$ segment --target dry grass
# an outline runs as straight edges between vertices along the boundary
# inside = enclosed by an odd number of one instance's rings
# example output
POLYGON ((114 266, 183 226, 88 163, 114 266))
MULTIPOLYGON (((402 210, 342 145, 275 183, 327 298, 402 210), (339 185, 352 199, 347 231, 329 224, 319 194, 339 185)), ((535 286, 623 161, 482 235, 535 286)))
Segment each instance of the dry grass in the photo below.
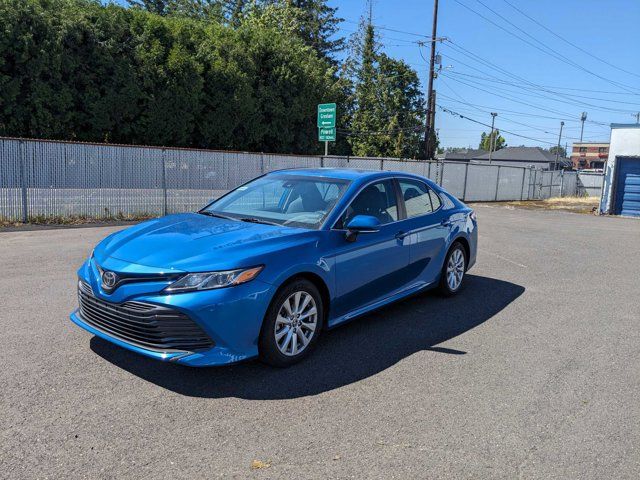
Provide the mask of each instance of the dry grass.
POLYGON ((542 200, 531 200, 503 202, 494 202, 493 205, 515 208, 551 210, 566 211, 584 214, 592 214, 596 212, 600 201, 599 197, 556 197, 542 200))
POLYGON ((118 214, 114 216, 99 218, 80 216, 48 216, 38 215, 29 217, 28 223, 24 223, 15 221, 11 221, 0 218, 0 228, 19 228, 25 226, 31 226, 35 225, 42 226, 71 226, 91 224, 101 224, 113 222, 133 222, 145 220, 156 217, 157 215, 142 213, 141 214, 129 215, 118 214))
POLYGON ((544 202, 553 205, 585 205, 596 206, 599 204, 600 198, 598 197, 557 197, 544 200, 544 202))

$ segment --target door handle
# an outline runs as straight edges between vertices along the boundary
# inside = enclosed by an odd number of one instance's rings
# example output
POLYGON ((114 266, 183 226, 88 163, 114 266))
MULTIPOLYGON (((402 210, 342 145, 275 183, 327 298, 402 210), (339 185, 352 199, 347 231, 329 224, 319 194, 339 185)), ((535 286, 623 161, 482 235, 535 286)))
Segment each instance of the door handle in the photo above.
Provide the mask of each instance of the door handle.
POLYGON ((444 219, 441 221, 441 225, 445 227, 448 227, 452 225, 452 222, 448 219, 444 219))
POLYGON ((400 240, 404 239, 407 235, 405 232, 401 231, 395 235, 396 240, 397 239, 400 240))

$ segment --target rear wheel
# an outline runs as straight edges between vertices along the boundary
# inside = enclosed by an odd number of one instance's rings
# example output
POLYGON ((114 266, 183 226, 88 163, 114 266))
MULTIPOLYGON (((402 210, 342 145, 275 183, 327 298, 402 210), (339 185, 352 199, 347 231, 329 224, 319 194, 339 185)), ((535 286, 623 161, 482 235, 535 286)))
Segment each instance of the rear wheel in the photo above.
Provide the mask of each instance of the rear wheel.
POLYGON ((294 364, 306 357, 314 348, 323 326, 324 313, 321 296, 314 284, 307 280, 301 279, 292 282, 280 290, 276 295, 266 314, 259 341, 259 352, 261 360, 273 366, 284 367, 294 364))
POLYGON ((466 251, 460 242, 456 242, 450 249, 445 259, 441 274, 440 286, 439 287, 442 294, 449 296, 455 295, 462 287, 467 264, 466 251))

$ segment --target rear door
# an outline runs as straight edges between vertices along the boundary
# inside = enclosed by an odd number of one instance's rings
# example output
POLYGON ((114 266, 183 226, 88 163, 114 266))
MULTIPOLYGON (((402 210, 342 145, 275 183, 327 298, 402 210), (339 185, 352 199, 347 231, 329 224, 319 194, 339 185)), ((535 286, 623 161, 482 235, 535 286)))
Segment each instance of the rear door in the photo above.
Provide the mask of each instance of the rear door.
POLYGON ((436 281, 442 266, 451 230, 451 224, 448 213, 442 207, 442 201, 436 192, 425 183, 415 179, 397 178, 406 217, 400 224, 401 229, 405 238, 405 242, 409 247, 409 263, 407 274, 411 284, 416 286, 428 284, 436 281))

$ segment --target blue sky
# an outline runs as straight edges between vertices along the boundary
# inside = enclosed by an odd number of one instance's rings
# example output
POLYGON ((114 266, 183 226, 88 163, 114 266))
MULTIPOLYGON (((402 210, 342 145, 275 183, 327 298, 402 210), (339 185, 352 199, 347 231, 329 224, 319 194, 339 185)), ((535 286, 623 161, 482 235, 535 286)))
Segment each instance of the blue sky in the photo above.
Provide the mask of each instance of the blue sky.
MULTIPOLYGON (((632 112, 640 111, 640 53, 638 31, 640 20, 640 0, 440 0, 438 35, 451 40, 437 45, 444 69, 435 83, 439 105, 480 122, 491 124, 490 112, 497 112, 496 127, 501 128, 509 145, 536 145, 547 147, 557 143, 560 121, 565 121, 562 145, 580 139, 580 113, 586 111, 588 116, 583 139, 609 141, 609 123, 635 123, 632 112), (580 50, 562 40, 513 8, 509 3, 542 25, 585 51, 580 50), (517 35, 519 39, 479 16, 480 14, 517 35), (607 65, 595 56, 611 64, 607 65)), ((386 52, 411 64, 426 85, 428 48, 418 46, 419 35, 430 36, 433 0, 373 0, 373 22, 377 26, 409 33, 378 29, 379 40, 386 52)), ((478 146, 480 133, 489 128, 438 110, 436 121, 442 146, 478 146)), ((359 18, 368 12, 366 0, 329 0, 329 4, 338 8, 339 15, 345 19, 340 33, 348 36, 356 30, 359 18)))
MULTIPOLYGON (((560 121, 565 120, 562 144, 580 138, 580 112, 588 111, 588 121, 585 125, 584 140, 609 140, 609 123, 635 123, 630 113, 640 111, 640 42, 637 29, 640 22, 640 3, 636 0, 507 0, 513 5, 549 29, 590 53, 636 75, 629 74, 602 62, 566 43, 515 10, 503 0, 463 0, 440 0, 438 35, 448 37, 453 43, 438 44, 437 50, 442 54, 444 70, 435 83, 439 104, 475 120, 491 124, 490 111, 497 112, 496 126, 537 140, 531 140, 504 133, 509 145, 538 145, 546 147, 556 143, 560 121), (558 59, 527 44, 480 17, 477 12, 544 50, 530 35, 554 51, 558 59), (511 97, 517 101, 501 98, 488 92, 511 97), (606 79, 599 78, 579 68, 586 69, 606 79), (487 64, 487 60, 503 70, 487 64), (609 112, 608 108, 625 112, 609 112), (515 25, 510 25, 496 13, 515 25), (569 88, 599 91, 569 90, 569 88), (571 65, 563 56, 576 65, 571 65)), ((373 24, 392 29, 430 35, 433 4, 431 0, 373 0, 373 24)), ((420 48, 414 42, 421 38, 411 35, 379 29, 380 41, 387 53, 405 60, 418 70, 421 78, 426 85, 428 48, 420 48)), ((478 146, 480 133, 488 128, 438 110, 436 120, 442 146, 478 146)), ((357 26, 351 23, 367 12, 366 2, 359 0, 330 0, 345 20, 344 33, 348 33, 357 26)))

